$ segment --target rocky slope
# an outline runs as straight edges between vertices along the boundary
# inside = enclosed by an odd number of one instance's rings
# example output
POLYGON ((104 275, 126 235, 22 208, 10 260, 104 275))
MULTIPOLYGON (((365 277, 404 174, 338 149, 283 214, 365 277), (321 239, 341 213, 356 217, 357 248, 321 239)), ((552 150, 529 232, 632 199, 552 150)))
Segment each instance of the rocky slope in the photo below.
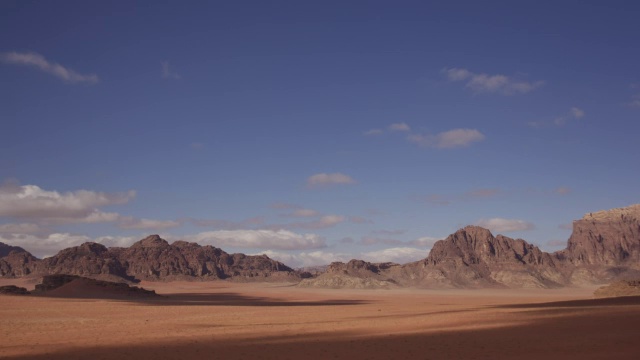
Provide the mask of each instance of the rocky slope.
POLYGON ((640 296, 640 280, 619 280, 609 285, 601 287, 594 291, 594 295, 596 298, 607 297, 635 296, 640 296))
POLYGON ((289 267, 266 256, 249 256, 242 254, 229 254, 218 248, 180 241, 170 244, 156 235, 152 235, 135 243, 130 248, 107 248, 103 245, 95 243, 87 243, 62 250, 54 256, 41 260, 37 259, 27 252, 19 253, 14 251, 0 260, 0 276, 19 277, 29 275, 66 274, 92 277, 107 280, 156 280, 231 279, 242 281, 299 281, 299 275, 289 267))
POLYGON ((27 251, 22 248, 17 246, 11 246, 0 242, 0 258, 4 257, 8 255, 12 252, 25 252, 27 251))
POLYGON ((401 266, 399 264, 391 263, 372 263, 361 260, 354 259, 347 263, 339 262, 334 262, 327 266, 326 271, 318 276, 310 279, 304 279, 298 285, 298 287, 331 288, 372 289, 388 289, 398 287, 396 281, 392 279, 390 269, 401 266))

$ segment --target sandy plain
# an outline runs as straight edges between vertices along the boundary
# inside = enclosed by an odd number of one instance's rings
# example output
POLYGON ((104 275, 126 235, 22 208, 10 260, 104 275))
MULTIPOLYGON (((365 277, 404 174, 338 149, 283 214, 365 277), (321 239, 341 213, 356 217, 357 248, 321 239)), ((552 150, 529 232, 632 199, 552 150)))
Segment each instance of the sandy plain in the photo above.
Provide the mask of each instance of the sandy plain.
MULTIPOLYGON (((55 298, 0 295, 0 358, 9 359, 380 359, 640 359, 640 297, 609 299, 592 299, 593 288, 546 290, 337 290, 299 289, 286 284, 249 284, 222 282, 183 282, 157 283, 147 282, 140 285, 167 296, 156 300, 135 299, 55 298)), ((33 281, 1 280, 0 285, 13 284, 33 288, 33 281)))

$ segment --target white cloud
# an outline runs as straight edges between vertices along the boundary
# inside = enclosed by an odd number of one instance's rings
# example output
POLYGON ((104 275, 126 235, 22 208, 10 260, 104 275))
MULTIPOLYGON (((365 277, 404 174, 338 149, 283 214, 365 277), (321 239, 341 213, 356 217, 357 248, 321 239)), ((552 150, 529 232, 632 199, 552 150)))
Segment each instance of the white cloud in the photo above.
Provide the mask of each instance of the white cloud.
POLYGON ((170 66, 168 61, 163 61, 161 62, 162 72, 162 77, 166 79, 174 79, 178 80, 182 78, 181 77, 180 75, 172 71, 171 72, 170 66))
POLYGON ((381 129, 371 129, 369 130, 364 132, 363 135, 368 136, 380 135, 384 133, 383 132, 381 129))
POLYGON ((486 138, 480 131, 473 129, 455 129, 447 131, 434 135, 427 135, 415 134, 409 135, 407 139, 411 142, 423 147, 429 147, 446 149, 453 148, 467 147, 474 143, 482 141, 486 138))
POLYGON ((389 126, 389 130, 394 131, 402 131, 406 132, 411 130, 409 126, 405 123, 404 122, 400 123, 394 123, 389 126))
POLYGON ((17 185, 7 184, 0 187, 0 216, 15 218, 29 218, 57 222, 72 222, 87 223, 115 221, 119 216, 114 213, 104 213, 96 208, 103 206, 126 203, 135 197, 135 190, 124 193, 107 193, 84 190, 62 193, 55 191, 47 191, 35 185, 17 185))
POLYGON ((151 219, 139 218, 120 216, 118 220, 118 226, 123 229, 157 230, 177 227, 181 225, 181 223, 177 221, 169 220, 155 220, 151 219))
POLYGON ((263 249, 288 250, 317 249, 326 247, 325 239, 319 235, 313 234, 299 234, 286 230, 220 230, 200 233, 183 237, 183 240, 194 242, 204 245, 211 245, 222 248, 229 247, 263 249))
POLYGON ((494 232, 507 232, 518 231, 531 230, 535 227, 532 223, 522 220, 514 219, 494 218, 489 219, 481 219, 474 224, 488 229, 494 232))
POLYGON ((345 184, 355 184, 356 182, 353 178, 347 175, 340 173, 333 173, 329 174, 325 173, 320 173, 310 176, 307 180, 307 187, 312 188, 326 186, 330 185, 345 184))
POLYGON ((402 264, 426 258, 429 252, 428 250, 408 247, 396 247, 394 248, 389 248, 376 251, 367 252, 362 254, 362 259, 371 262, 393 262, 402 264))
POLYGON ((42 55, 35 53, 28 53, 8 52, 6 53, 0 53, 0 61, 6 63, 33 67, 50 74, 70 83, 87 83, 94 84, 100 81, 96 74, 91 74, 83 75, 61 65, 47 60, 42 55))
POLYGON ((512 95, 518 93, 527 93, 543 85, 544 81, 529 82, 521 80, 517 80, 507 76, 499 74, 495 75, 490 75, 482 73, 474 73, 466 69, 456 68, 443 69, 443 72, 449 80, 454 82, 465 81, 465 86, 473 91, 477 93, 487 92, 488 93, 500 93, 506 95, 512 95))

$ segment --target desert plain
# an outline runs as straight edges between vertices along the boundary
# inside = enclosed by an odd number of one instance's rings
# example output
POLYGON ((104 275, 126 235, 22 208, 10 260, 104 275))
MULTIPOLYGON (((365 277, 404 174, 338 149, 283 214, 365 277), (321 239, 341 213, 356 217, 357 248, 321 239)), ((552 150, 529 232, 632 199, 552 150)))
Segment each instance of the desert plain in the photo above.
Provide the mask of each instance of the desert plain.
MULTIPOLYGON (((102 298, 97 294, 78 289, 55 297, 0 295, 0 358, 7 359, 370 359, 636 359, 640 356, 640 297, 593 299, 593 287, 552 289, 472 289, 456 290, 401 289, 391 290, 303 289, 287 284, 215 282, 143 282, 139 285, 164 296, 156 299, 130 298, 102 298)), ((14 284, 32 289, 36 283, 25 279, 2 279, 0 285, 14 284)))

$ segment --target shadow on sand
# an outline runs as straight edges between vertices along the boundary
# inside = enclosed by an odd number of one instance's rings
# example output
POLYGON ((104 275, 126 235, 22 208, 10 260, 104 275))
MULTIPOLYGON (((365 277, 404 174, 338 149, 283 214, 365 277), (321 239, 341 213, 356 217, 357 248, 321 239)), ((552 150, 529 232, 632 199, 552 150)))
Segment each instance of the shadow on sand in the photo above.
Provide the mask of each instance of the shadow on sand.
MULTIPOLYGON (((79 344, 71 349, 39 355, 8 357, 7 359, 188 359, 275 359, 279 360, 296 359, 483 359, 516 359, 520 360, 539 359, 637 359, 640 352, 640 307, 636 299, 600 299, 583 301, 505 306, 508 308, 536 308, 534 312, 522 310, 517 318, 510 318, 503 313, 498 313, 495 324, 473 324, 474 315, 469 317, 470 325, 482 325, 481 327, 449 330, 426 327, 409 333, 394 333, 392 328, 387 334, 382 328, 373 334, 329 331, 285 336, 277 333, 257 335, 253 338, 222 338, 206 334, 186 339, 153 343, 105 347, 95 344, 79 344), (553 317, 546 312, 547 307, 556 307, 561 304, 560 313, 553 312, 553 317), (588 311, 574 311, 588 308, 588 311)), ((223 303, 236 298, 220 299, 223 303)))
POLYGON ((190 293, 162 294, 155 297, 115 296, 95 294, 82 294, 71 296, 49 296, 46 293, 37 295, 39 297, 47 297, 59 299, 94 300, 105 300, 129 302, 145 306, 272 306, 284 306, 288 307, 307 306, 334 306, 357 305, 372 303, 373 302, 368 300, 346 299, 332 299, 317 301, 296 301, 273 298, 247 296, 234 293, 190 293))

